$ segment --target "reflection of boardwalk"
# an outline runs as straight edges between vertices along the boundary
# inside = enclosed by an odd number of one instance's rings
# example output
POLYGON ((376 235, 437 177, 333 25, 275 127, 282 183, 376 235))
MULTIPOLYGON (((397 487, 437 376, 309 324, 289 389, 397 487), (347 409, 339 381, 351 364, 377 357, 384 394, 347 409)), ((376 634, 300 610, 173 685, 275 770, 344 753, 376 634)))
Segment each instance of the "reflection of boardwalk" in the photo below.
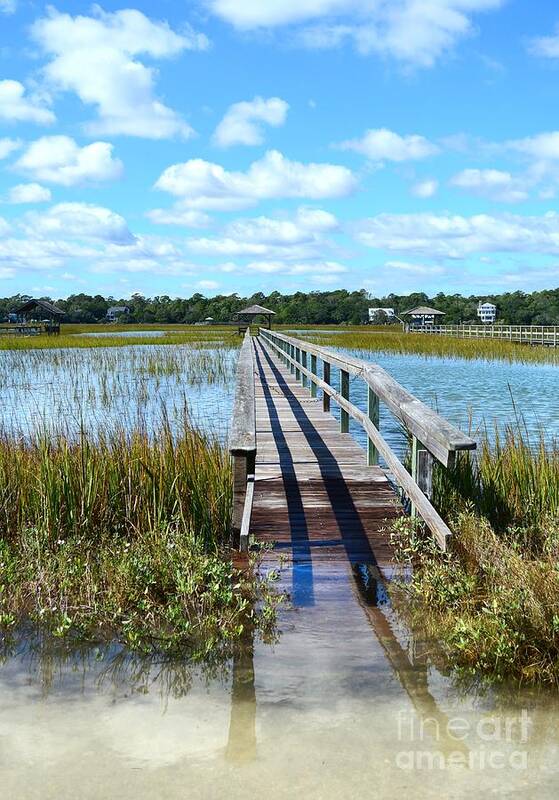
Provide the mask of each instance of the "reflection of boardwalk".
POLYGON ((337 567, 342 563, 389 565, 392 553, 384 522, 400 513, 399 502, 379 466, 367 466, 365 453, 348 434, 340 433, 338 424, 331 414, 323 411, 321 402, 313 398, 259 341, 256 345, 256 418, 257 453, 251 533, 258 541, 276 542, 277 548, 293 559, 295 596, 299 590, 312 603, 313 564, 326 561, 337 567))

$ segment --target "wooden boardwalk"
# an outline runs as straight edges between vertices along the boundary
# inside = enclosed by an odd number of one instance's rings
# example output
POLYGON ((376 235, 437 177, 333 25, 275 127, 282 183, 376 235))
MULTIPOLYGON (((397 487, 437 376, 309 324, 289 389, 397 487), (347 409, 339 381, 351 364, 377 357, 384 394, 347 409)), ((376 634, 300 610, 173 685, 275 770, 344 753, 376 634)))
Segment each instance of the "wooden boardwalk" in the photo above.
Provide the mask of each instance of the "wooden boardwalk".
POLYGON ((255 339, 255 383, 257 456, 250 534, 258 541, 276 543, 276 552, 284 553, 294 568, 312 568, 313 564, 340 566, 376 565, 382 571, 390 566, 393 553, 386 530, 386 522, 402 513, 398 498, 379 467, 367 465, 366 452, 346 433, 340 433, 339 424, 331 414, 322 410, 322 402, 312 397, 262 341, 255 339))

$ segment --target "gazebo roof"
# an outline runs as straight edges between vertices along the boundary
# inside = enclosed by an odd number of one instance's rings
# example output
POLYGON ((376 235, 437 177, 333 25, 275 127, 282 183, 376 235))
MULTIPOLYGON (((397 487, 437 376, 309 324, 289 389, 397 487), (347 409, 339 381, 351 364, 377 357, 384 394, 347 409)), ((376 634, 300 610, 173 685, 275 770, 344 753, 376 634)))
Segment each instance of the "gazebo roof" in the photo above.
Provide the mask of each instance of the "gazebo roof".
POLYGON ((434 316, 439 315, 445 315, 445 312, 426 306, 418 306, 402 313, 405 315, 434 316))
POLYGON ((55 316, 64 316, 65 312, 48 301, 32 299, 17 309, 16 314, 24 314, 36 309, 43 311, 48 314, 55 316))
POLYGON ((257 304, 255 304, 248 307, 237 312, 240 315, 256 315, 260 314, 271 315, 275 315, 276 312, 273 311, 257 304))

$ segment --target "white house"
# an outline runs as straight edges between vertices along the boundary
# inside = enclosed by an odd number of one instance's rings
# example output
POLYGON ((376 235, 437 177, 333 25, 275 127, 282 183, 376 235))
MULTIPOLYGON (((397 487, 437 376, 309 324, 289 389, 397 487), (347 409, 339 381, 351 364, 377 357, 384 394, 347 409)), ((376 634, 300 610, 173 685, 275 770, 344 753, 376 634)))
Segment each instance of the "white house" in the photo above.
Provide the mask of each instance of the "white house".
POLYGON ((497 307, 493 303, 487 302, 481 303, 481 300, 478 304, 477 314, 483 324, 491 324, 495 322, 497 314, 497 307))
POLYGON ((386 316, 388 321, 394 320, 395 314, 394 308, 386 308, 377 307, 368 309, 369 319, 370 323, 374 321, 376 317, 379 312, 383 312, 386 316))
POLYGON ((119 317, 130 313, 130 308, 126 306, 113 306, 115 307, 110 307, 107 311, 106 317, 107 321, 112 322, 116 322, 119 317))

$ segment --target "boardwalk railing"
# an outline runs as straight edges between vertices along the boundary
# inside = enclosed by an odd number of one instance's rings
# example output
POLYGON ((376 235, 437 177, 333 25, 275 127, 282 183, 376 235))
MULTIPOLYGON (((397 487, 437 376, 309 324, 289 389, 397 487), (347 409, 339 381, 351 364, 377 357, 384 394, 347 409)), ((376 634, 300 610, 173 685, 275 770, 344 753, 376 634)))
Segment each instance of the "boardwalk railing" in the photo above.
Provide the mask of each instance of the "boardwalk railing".
POLYGON ((513 325, 489 324, 491 325, 476 324, 472 325, 448 325, 417 327, 410 326, 407 332, 414 333, 450 336, 460 338, 476 338, 505 340, 524 344, 539 345, 554 347, 559 346, 559 326, 513 325))
POLYGON ((231 425, 229 448, 233 461, 233 501, 232 524, 233 534, 242 552, 248 550, 248 537, 254 489, 254 477, 256 454, 256 425, 254 363, 254 348, 249 330, 247 330, 241 348, 237 368, 237 376, 235 397, 231 425))
POLYGON ((457 451, 476 449, 476 442, 408 392, 383 369, 375 364, 340 354, 328 348, 317 346, 306 341, 261 328, 260 337, 290 369, 295 378, 310 388, 311 396, 316 397, 318 388, 323 391, 323 411, 329 411, 331 398, 340 408, 340 430, 348 433, 350 416, 361 424, 368 437, 368 464, 377 464, 380 456, 384 459, 396 482, 411 501, 412 515, 421 517, 442 549, 446 549, 446 542, 451 532, 430 501, 432 494, 432 471, 434 458, 446 468, 453 467, 457 451), (412 465, 410 474, 379 432, 379 402, 384 404, 412 436, 412 465), (350 401, 350 376, 359 377, 368 387, 368 406, 367 414, 350 401), (340 370, 340 386, 338 392, 331 384, 331 365, 340 370), (317 361, 322 361, 322 377, 318 376, 317 361))

